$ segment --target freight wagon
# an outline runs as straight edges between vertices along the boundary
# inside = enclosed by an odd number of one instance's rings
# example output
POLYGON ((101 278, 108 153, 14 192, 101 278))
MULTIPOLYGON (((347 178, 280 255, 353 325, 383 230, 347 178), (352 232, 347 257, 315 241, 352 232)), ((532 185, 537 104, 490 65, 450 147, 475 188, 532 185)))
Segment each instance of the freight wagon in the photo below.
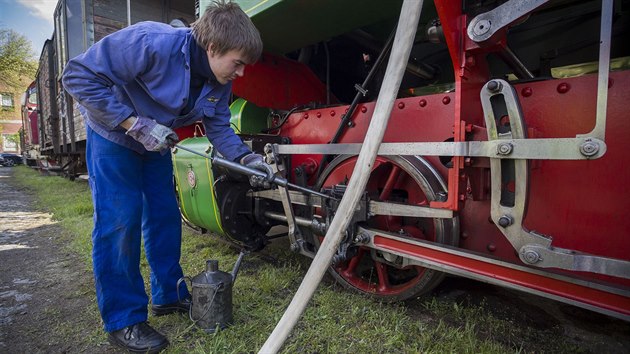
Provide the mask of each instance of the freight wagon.
POLYGON ((152 21, 169 22, 175 19, 180 19, 190 22, 195 19, 195 4, 194 0, 176 1, 165 0, 161 1, 89 0, 60 0, 54 12, 54 31, 51 39, 46 41, 41 52, 36 80, 39 104, 39 153, 51 163, 50 169, 72 177, 85 172, 85 142, 86 136, 85 125, 73 99, 61 88, 61 75, 68 60, 83 52, 94 43, 105 36, 130 24, 142 21, 152 21))

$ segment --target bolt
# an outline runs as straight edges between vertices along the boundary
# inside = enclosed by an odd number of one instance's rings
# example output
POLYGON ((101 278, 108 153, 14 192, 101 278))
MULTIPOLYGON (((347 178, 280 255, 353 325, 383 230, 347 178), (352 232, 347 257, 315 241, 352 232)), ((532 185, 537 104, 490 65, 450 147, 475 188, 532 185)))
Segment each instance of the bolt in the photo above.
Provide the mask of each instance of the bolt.
POLYGON ((477 22, 474 27, 474 34, 478 36, 482 35, 486 33, 490 30, 491 26, 491 22, 488 20, 482 20, 478 22, 477 22))
POLYGON ((332 264, 335 265, 339 263, 344 261, 346 258, 347 257, 337 254, 335 254, 332 259, 332 264))
POLYGON ((521 90, 522 97, 529 97, 533 94, 533 90, 530 87, 526 87, 521 90))
POLYGON ((290 250, 293 252, 299 252, 301 247, 300 246, 298 243, 299 242, 295 242, 290 245, 290 250))
POLYGON ((308 119, 309 118, 309 114, 308 113, 304 113, 303 116, 304 119, 308 119))
POLYGON ((427 105, 427 101, 425 99, 421 99, 419 102, 419 106, 421 107, 425 107, 427 105))
POLYGON ((446 96, 444 98, 443 96, 442 102, 444 105, 448 105, 449 104, 451 100, 450 97, 446 96))
POLYGON ((487 246, 487 250, 491 252, 495 252, 496 250, 496 245, 493 243, 489 243, 487 246))
POLYGON ((366 244, 367 243, 370 241, 370 236, 364 233, 360 233, 355 236, 354 241, 356 243, 366 244))
POLYGON ((502 88, 502 83, 496 80, 491 80, 491 81, 487 83, 487 89, 491 92, 497 92, 501 90, 502 88))
POLYGON ((337 113, 333 110, 330 111, 330 116, 334 117, 336 114, 337 113))
POLYGON ((536 251, 532 250, 524 250, 522 253, 522 257, 524 261, 530 264, 534 264, 542 260, 540 256, 536 251))
POLYGON ((400 109, 404 109, 405 107, 405 103, 403 102, 399 102, 398 104, 398 108, 400 109))
POLYGON ((511 143, 502 143, 498 145, 497 150, 497 154, 502 155, 508 155, 512 153, 513 147, 511 143))
POLYGON ((362 106, 361 108, 361 112, 364 113, 368 112, 367 111, 367 107, 366 106, 362 106))
POLYGON ((317 112, 316 114, 317 118, 321 118, 321 114, 322 116, 321 112, 317 112))
POLYGON ((446 192, 442 191, 436 193, 436 200, 442 202, 446 201, 448 198, 448 196, 446 192))
POLYGON ((498 223, 501 227, 505 228, 511 225, 512 225, 513 221, 512 217, 508 215, 504 215, 499 218, 498 223))
POLYGON ((582 143, 580 147, 580 152, 585 156, 589 157, 593 156, 597 154, 599 150, 599 146, 600 145, 595 142, 591 141, 587 141, 583 143, 582 143))

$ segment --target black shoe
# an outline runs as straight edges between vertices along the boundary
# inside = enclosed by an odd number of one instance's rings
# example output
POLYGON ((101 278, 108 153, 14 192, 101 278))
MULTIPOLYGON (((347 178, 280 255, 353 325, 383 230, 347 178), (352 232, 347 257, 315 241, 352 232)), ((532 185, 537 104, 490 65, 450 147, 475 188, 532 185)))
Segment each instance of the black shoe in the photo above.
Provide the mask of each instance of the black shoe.
POLYGON ((190 297, 174 303, 163 305, 152 305, 151 308, 152 314, 155 316, 160 316, 169 314, 177 312, 184 313, 188 313, 191 305, 191 301, 190 297))
POLYGON ((108 333, 108 339, 111 344, 134 353, 157 353, 168 346, 169 343, 166 337, 155 330, 145 322, 141 322, 116 331, 108 333))

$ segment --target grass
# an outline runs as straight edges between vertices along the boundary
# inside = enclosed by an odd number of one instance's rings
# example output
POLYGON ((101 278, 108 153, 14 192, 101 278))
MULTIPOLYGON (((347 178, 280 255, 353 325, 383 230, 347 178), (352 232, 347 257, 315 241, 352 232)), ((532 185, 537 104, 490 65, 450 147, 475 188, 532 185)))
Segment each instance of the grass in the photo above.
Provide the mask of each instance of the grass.
MULTIPOLYGON (((485 304, 471 305, 430 295, 407 303, 389 304, 378 302, 342 289, 336 284, 328 281, 321 284, 303 316, 282 349, 283 353, 442 353, 447 352, 470 353, 488 353, 521 352, 523 348, 519 338, 528 334, 508 320, 496 318, 485 308, 485 304)), ((257 352, 273 329, 291 300, 309 266, 310 260, 289 252, 287 243, 281 240, 270 245, 263 251, 266 256, 253 254, 246 257, 233 290, 233 308, 235 324, 228 329, 214 334, 207 334, 196 327, 184 316, 149 317, 150 323, 167 335, 171 343, 167 353, 242 353, 257 352)), ((39 208, 49 211, 65 230, 62 238, 70 250, 81 255, 86 269, 91 269, 91 247, 92 209, 89 188, 86 182, 71 182, 63 178, 43 176, 25 167, 14 168, 17 180, 35 195, 39 208)), ((194 276, 203 270, 206 259, 219 259, 220 268, 229 272, 239 253, 214 235, 202 235, 184 227, 181 264, 186 275, 194 276)), ((103 331, 85 338, 87 351, 106 341, 103 331)), ((85 310, 85 316, 99 317, 95 301, 91 301, 91 308, 85 310)), ((78 289, 76 296, 94 296, 94 290, 78 289)), ((148 264, 144 260, 141 266, 146 281, 149 273, 148 264)), ((556 337, 557 347, 570 352, 571 347, 566 347, 556 337)), ((66 329, 59 329, 58 333, 65 333, 66 329)))

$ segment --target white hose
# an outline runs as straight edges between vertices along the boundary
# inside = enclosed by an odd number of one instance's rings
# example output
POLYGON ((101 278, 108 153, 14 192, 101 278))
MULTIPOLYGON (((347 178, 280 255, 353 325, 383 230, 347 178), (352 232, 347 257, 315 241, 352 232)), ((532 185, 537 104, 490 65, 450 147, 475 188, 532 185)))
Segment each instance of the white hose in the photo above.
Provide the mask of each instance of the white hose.
POLYGON ((295 326, 313 295, 323 276, 330 265, 332 258, 338 248, 343 235, 348 226, 353 213, 348 211, 354 210, 365 189, 376 155, 386 129, 392 108, 398 92, 416 33, 423 1, 419 0, 405 0, 402 6, 401 13, 392 50, 382 86, 376 103, 375 110, 351 178, 338 210, 318 251, 309 269, 289 306, 271 334, 260 350, 259 354, 277 353, 295 326))

